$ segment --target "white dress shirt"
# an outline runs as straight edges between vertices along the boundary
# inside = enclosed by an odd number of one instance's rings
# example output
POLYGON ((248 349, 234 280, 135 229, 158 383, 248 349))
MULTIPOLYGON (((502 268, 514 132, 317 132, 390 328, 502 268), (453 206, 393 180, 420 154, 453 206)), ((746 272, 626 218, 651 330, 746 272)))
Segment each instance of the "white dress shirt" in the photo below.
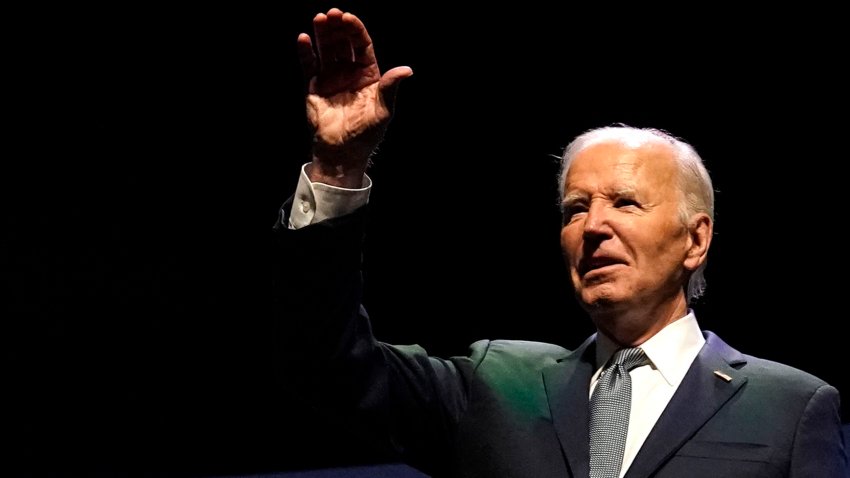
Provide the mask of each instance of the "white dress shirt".
POLYGON ((305 168, 309 163, 305 163, 302 168, 287 226, 291 229, 297 229, 324 220, 348 214, 367 203, 372 183, 370 178, 365 175, 360 189, 352 189, 337 187, 318 182, 311 182, 306 173, 305 168))
MULTIPOLYGON (((629 426, 620 477, 624 476, 651 430, 674 394, 705 341, 692 310, 688 314, 670 324, 641 345, 651 364, 633 369, 630 373, 632 381, 632 398, 629 426)), ((316 222, 350 213, 367 203, 372 183, 366 175, 361 189, 347 189, 310 181, 305 171, 306 163, 302 169, 289 220, 289 229, 296 229, 316 222)), ((619 347, 604 334, 596 333, 596 359, 597 369, 591 379, 590 394, 592 396, 604 365, 619 347)))
MULTIPOLYGON (((632 384, 632 392, 629 425, 620 477, 624 476, 651 430, 671 399, 705 342, 693 311, 689 310, 688 314, 668 325, 640 346, 652 364, 633 369, 630 373, 632 384)), ((610 339, 602 333, 596 333, 596 359, 597 369, 591 380, 590 395, 592 396, 604 365, 619 347, 610 339)))

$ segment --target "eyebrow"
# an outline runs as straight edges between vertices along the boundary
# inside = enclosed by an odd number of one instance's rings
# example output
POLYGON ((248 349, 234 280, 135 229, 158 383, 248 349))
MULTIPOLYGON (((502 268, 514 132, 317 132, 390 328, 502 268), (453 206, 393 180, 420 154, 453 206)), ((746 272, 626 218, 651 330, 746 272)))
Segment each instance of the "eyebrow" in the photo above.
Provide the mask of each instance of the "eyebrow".
POLYGON ((582 200, 587 200, 587 194, 575 193, 570 193, 565 196, 562 202, 562 206, 568 206, 576 203, 582 200))
MULTIPOLYGON (((637 198, 637 192, 635 188, 631 187, 621 187, 605 195, 607 195, 616 198, 624 197, 629 198, 637 198)), ((575 192, 566 194, 561 204, 565 206, 571 205, 580 201, 586 201, 588 196, 586 193, 575 192)))
POLYGON ((631 187, 623 187, 615 191, 614 196, 617 197, 623 197, 634 198, 637 196, 637 192, 635 188, 631 187))

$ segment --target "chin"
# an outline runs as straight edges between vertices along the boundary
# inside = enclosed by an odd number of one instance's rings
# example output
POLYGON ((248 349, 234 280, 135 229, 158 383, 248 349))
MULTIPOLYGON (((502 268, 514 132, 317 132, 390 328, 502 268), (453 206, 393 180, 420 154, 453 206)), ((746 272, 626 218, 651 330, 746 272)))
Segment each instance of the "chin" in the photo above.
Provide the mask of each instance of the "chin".
POLYGON ((623 303, 606 298, 599 298, 599 299, 587 301, 588 300, 583 300, 582 303, 583 308, 588 312, 600 312, 604 311, 609 312, 614 311, 623 303))
POLYGON ((584 307, 589 310, 614 309, 625 304, 626 299, 620 291, 611 284, 601 284, 585 288, 578 294, 578 298, 584 307))

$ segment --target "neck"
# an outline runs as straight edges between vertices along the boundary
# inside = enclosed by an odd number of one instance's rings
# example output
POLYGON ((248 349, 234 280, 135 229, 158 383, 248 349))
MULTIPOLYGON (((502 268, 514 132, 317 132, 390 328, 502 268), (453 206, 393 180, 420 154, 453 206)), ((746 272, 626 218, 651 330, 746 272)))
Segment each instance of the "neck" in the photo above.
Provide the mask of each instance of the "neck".
POLYGON ((625 347, 635 347, 643 343, 671 323, 685 316, 688 310, 686 301, 683 291, 671 300, 661 302, 648 307, 625 306, 621 308, 604 310, 591 310, 589 313, 599 332, 604 334, 619 345, 625 347))

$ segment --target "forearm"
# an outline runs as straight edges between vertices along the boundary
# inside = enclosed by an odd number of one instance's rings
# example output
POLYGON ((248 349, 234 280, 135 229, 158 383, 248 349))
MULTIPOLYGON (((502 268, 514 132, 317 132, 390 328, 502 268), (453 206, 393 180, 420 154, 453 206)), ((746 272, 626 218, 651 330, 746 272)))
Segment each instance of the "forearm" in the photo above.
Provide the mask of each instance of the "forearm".
POLYGON ((467 380, 460 377, 472 371, 468 364, 431 358, 420 347, 396 347, 378 342, 373 336, 369 320, 361 305, 362 285, 360 266, 360 246, 365 211, 361 209, 350 215, 314 224, 299 230, 291 230, 278 223, 275 228, 276 254, 274 275, 276 312, 286 335, 282 341, 287 379, 304 398, 327 412, 362 425, 384 447, 400 445, 406 455, 434 457, 443 454, 453 427, 465 406, 467 380))
POLYGON ((286 335, 284 342, 285 349, 298 353, 301 348, 315 353, 322 349, 339 347, 329 343, 341 341, 358 316, 362 290, 361 267, 361 246, 363 233, 365 210, 361 209, 343 216, 315 223, 294 231, 288 227, 289 219, 284 213, 296 199, 292 198, 281 210, 281 216, 274 226, 273 237, 273 289, 276 311, 286 335))

